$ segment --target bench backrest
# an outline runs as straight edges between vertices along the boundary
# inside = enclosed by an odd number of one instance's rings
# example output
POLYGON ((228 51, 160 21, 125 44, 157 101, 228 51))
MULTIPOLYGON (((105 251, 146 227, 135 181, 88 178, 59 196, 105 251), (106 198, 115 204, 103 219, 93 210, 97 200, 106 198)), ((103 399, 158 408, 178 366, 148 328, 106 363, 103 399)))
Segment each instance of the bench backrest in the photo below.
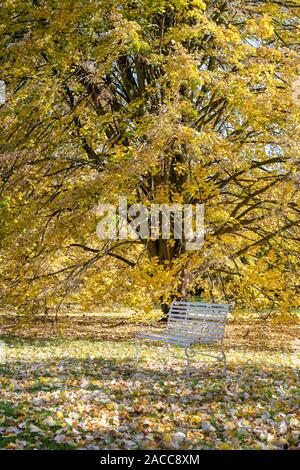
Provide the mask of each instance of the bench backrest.
POLYGON ((167 328, 169 333, 173 334, 177 334, 181 336, 198 337, 201 342, 210 343, 220 341, 223 339, 227 315, 230 309, 230 305, 226 304, 211 304, 199 302, 192 302, 176 301, 171 304, 170 310, 168 316, 168 323, 167 328))

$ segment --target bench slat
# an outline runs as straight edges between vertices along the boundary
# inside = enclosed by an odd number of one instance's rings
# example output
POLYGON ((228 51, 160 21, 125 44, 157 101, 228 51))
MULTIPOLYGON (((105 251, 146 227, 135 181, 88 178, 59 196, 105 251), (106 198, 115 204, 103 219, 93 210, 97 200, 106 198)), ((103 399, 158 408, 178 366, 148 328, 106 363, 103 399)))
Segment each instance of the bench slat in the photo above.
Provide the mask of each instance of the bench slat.
POLYGON ((225 319, 226 319, 226 315, 214 315, 216 316, 210 315, 202 315, 202 314, 197 316, 187 315, 175 315, 173 314, 169 316, 170 321, 171 320, 175 320, 194 321, 200 321, 207 320, 213 322, 221 321, 225 319))
POLYGON ((199 342, 214 342, 222 340, 224 335, 225 325, 230 307, 230 305, 224 304, 211 304, 196 302, 191 302, 177 301, 172 303, 169 313, 166 334, 175 333, 179 336, 186 337, 184 338, 197 335, 199 342))
POLYGON ((227 315, 230 309, 230 305, 224 304, 212 304, 196 302, 191 302, 177 301, 172 303, 169 313, 167 327, 162 333, 140 333, 137 337, 170 343, 185 347, 195 343, 199 343, 208 344, 222 341, 224 334, 227 315))

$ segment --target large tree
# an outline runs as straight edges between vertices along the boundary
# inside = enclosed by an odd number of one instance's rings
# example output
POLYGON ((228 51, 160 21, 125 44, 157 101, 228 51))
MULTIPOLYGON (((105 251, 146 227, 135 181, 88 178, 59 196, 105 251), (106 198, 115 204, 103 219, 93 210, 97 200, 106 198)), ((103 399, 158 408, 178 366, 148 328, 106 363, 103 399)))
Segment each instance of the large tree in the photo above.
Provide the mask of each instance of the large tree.
POLYGON ((300 35, 300 0, 275 1, 253 0, 230 1, 174 0, 99 1, 95 0, 25 1, 5 1, 1 8, 1 77, 6 83, 7 99, 1 110, 1 186, 0 191, 2 287, 3 300, 34 312, 34 308, 59 306, 68 296, 79 296, 82 301, 115 302, 147 307, 157 300, 166 305, 171 299, 200 289, 204 297, 239 301, 264 311, 268 307, 287 313, 299 303, 299 133, 299 97, 297 89, 300 35), (95 209, 99 202, 117 203, 119 195, 127 196, 130 203, 205 203, 206 242, 200 251, 186 251, 184 241, 157 239, 99 241, 95 232, 97 220, 95 209))

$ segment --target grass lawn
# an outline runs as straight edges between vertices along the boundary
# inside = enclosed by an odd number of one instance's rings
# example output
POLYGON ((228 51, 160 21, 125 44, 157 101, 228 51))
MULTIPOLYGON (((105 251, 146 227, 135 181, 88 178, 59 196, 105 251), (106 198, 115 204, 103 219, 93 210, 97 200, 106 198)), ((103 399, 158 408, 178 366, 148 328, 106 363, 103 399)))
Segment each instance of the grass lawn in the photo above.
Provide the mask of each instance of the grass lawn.
POLYGON ((227 327, 226 340, 228 371, 226 379, 221 376, 221 368, 214 363, 194 364, 193 375, 187 379, 183 374, 183 359, 169 357, 164 347, 144 345, 140 363, 135 365, 133 339, 137 326, 126 321, 126 315, 108 315, 100 313, 92 316, 80 314, 65 318, 59 331, 49 322, 40 321, 34 327, 22 330, 22 334, 10 330, 15 320, 5 315, 1 317, 0 337, 7 345, 7 362, 0 367, 0 448, 13 449, 250 449, 274 449, 297 448, 300 439, 299 394, 299 361, 293 352, 299 333, 299 326, 275 326, 247 320, 231 321, 227 327))

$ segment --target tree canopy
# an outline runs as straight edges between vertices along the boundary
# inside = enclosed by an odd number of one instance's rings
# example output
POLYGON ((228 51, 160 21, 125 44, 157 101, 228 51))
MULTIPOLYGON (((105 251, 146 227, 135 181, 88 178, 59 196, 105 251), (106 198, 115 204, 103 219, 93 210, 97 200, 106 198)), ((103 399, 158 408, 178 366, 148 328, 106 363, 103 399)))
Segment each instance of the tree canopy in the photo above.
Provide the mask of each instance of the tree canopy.
POLYGON ((187 295, 200 290, 203 297, 234 301, 265 312, 269 309, 288 315, 299 303, 299 109, 296 83, 299 75, 300 1, 225 0, 112 0, 8 1, 1 8, 1 78, 6 84, 6 103, 1 106, 0 218, 1 300, 31 313, 42 306, 58 308, 66 299, 80 297, 82 302, 121 303, 148 310, 154 302, 168 303, 172 298, 187 295), (96 209, 99 202, 116 204, 121 194, 131 203, 156 203, 205 204, 205 244, 200 251, 186 251, 182 240, 124 240, 100 241, 96 235, 96 209))

